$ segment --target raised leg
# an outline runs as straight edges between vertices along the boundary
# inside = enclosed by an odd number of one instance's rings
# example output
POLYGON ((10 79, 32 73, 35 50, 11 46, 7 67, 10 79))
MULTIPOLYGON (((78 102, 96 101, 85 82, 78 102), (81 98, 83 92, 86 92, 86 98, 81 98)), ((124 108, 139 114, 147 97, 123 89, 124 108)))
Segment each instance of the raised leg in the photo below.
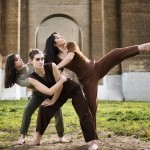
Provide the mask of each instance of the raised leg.
POLYGON ((150 42, 148 43, 147 43, 139 45, 138 46, 139 51, 142 51, 140 52, 144 51, 148 51, 146 52, 150 51, 150 42))
POLYGON ((113 50, 112 50, 95 63, 95 68, 98 80, 99 79, 100 79, 104 77, 114 66, 120 63, 124 60, 131 57, 138 55, 140 52, 138 48, 138 46, 131 46, 129 47, 121 48, 117 48, 113 50))
POLYGON ((88 108, 87 102, 86 102, 82 92, 80 88, 80 86, 76 87, 72 92, 71 94, 72 99, 72 103, 75 110, 79 117, 80 121, 81 128, 86 142, 93 141, 91 140, 95 140, 97 139, 97 135, 95 129, 95 127, 93 121, 92 116, 88 108))

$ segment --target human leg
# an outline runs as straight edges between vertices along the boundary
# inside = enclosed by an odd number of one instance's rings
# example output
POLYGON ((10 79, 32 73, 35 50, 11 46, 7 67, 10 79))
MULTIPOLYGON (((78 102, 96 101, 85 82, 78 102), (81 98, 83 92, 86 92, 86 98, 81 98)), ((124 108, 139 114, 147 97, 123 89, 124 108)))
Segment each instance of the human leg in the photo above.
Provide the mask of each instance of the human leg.
POLYGON ((117 48, 113 50, 112 50, 101 58, 101 59, 96 62, 95 65, 96 71, 99 79, 103 78, 110 70, 111 69, 116 65, 120 63, 124 60, 126 59, 137 55, 141 52, 150 52, 150 42, 148 43, 146 43, 135 46, 131 46, 122 48, 117 48))
POLYGON ((55 115, 58 110, 59 110, 60 106, 56 107, 58 106, 55 104, 51 106, 45 106, 47 107, 43 106, 40 106, 39 108, 37 120, 36 130, 36 134, 35 138, 33 142, 31 142, 31 145, 40 145, 40 142, 42 138, 42 136, 44 133, 47 127, 50 122, 52 117, 55 115))
POLYGON ((124 60, 131 57, 138 55, 140 52, 138 48, 138 46, 132 46, 128 47, 122 48, 117 48, 113 50, 112 50, 95 63, 95 70, 93 71, 96 71, 97 78, 100 79, 104 77, 114 66, 120 63, 124 60))
POLYGON ((54 117, 54 116, 65 102, 67 101, 68 97, 67 97, 62 94, 66 92, 65 89, 66 88, 63 88, 60 95, 58 99, 53 105, 47 106, 42 106, 42 104, 39 108, 38 114, 36 127, 36 131, 39 131, 41 135, 43 135, 47 127, 50 122, 51 118, 54 117))
POLYGON ((64 133, 64 128, 63 124, 64 126, 63 121, 62 112, 61 107, 56 113, 54 117, 55 117, 55 124, 58 136, 61 137, 63 137, 64 133))
POLYGON ((55 125, 56 129, 59 139, 59 141, 63 143, 68 142, 63 136, 64 136, 64 125, 62 113, 62 109, 60 108, 55 114, 54 119, 55 117, 55 125))
POLYGON ((94 64, 94 67, 91 71, 90 77, 85 81, 82 83, 83 87, 83 90, 88 103, 88 105, 92 114, 95 124, 96 126, 96 113, 98 104, 97 101, 97 88, 99 79, 100 79, 106 75, 110 69, 111 69, 116 65, 120 63, 124 60, 128 58, 132 57, 140 53, 138 47, 136 46, 132 46, 128 47, 122 48, 117 48, 111 51, 107 54, 104 56, 94 64))
POLYGON ((84 138, 88 145, 88 149, 90 150, 93 149, 91 150, 96 150, 98 147, 96 143, 96 141, 98 138, 95 128, 95 123, 94 125, 93 119, 91 113, 89 109, 86 101, 81 90, 80 86, 77 87, 76 87, 72 90, 71 94, 72 102, 74 108, 78 116, 79 116, 80 124, 83 134, 84 138))
POLYGON ((21 134, 27 134, 28 128, 30 124, 31 118, 31 117, 34 112, 44 100, 44 97, 39 96, 35 94, 32 94, 28 101, 28 102, 24 111, 23 117, 22 119, 22 123, 20 131, 21 134))
POLYGON ((35 110, 37 109, 44 99, 44 97, 40 96, 37 94, 33 93, 29 99, 24 111, 24 113, 22 118, 22 122, 21 126, 20 131, 21 136, 17 143, 19 144, 23 144, 25 141, 25 136, 27 133, 30 123, 31 117, 35 110))
POLYGON ((94 80, 94 77, 91 83, 90 81, 90 85, 89 82, 84 83, 83 86, 83 90, 88 106, 92 115, 93 121, 93 122, 96 130, 96 115, 98 104, 97 95, 97 91, 98 81, 94 80))
POLYGON ((40 106, 39 108, 37 120, 36 129, 36 135, 35 139, 32 143, 35 145, 40 144, 40 139, 41 141, 42 136, 44 133, 47 127, 50 122, 52 117, 56 114, 62 105, 67 101, 68 97, 66 95, 65 97, 63 93, 68 92, 64 89, 66 88, 63 88, 59 97, 57 101, 56 101, 54 105, 48 106, 44 107, 46 106, 40 106))
POLYGON ((72 91, 71 93, 72 103, 74 108, 76 112, 79 117, 81 127, 83 134, 84 137, 86 142, 92 141, 93 140, 97 140, 97 135, 95 129, 95 128, 92 117, 90 112, 86 101, 81 90, 80 86, 77 86, 79 87, 75 87, 72 91))
MULTIPOLYGON (((43 120, 44 126, 44 128, 47 128, 48 124, 49 124, 51 119, 53 116, 54 114, 55 120, 55 125, 56 129, 59 139, 59 141, 63 143, 67 142, 67 140, 63 137, 64 135, 64 124, 62 115, 62 111, 60 107, 58 110, 57 108, 55 109, 51 108, 45 108, 41 106, 39 112, 38 111, 38 116, 40 115, 41 117, 42 118, 38 117, 38 122, 40 122, 39 120, 43 119, 44 121, 43 120), (52 111, 48 110, 51 109, 52 109, 52 111), (57 112, 56 110, 56 109, 57 109, 57 112)), ((41 140, 41 137, 43 137, 39 135, 41 134, 37 132, 37 139, 38 139, 37 141, 41 140)), ((39 143, 41 142, 36 142, 39 143)), ((36 123, 38 124, 40 123, 36 123)))
POLYGON ((80 121, 80 125, 86 142, 97 139, 97 135, 95 130, 95 126, 94 125, 92 116, 84 96, 82 91, 80 85, 75 82, 71 80, 68 80, 68 81, 64 83, 63 90, 63 92, 62 90, 63 95, 62 97, 66 99, 71 98, 72 100, 72 104, 78 116, 80 121))
POLYGON ((83 90, 88 103, 88 105, 92 114, 95 125, 96 128, 96 115, 98 103, 97 100, 97 93, 98 83, 99 79, 100 79, 106 75, 110 69, 111 69, 116 65, 123 61, 123 60, 136 55, 139 54, 139 51, 137 46, 130 46, 132 47, 118 48, 117 48, 111 51, 95 63, 94 66, 93 70, 92 70, 89 78, 81 84, 83 85, 83 90))

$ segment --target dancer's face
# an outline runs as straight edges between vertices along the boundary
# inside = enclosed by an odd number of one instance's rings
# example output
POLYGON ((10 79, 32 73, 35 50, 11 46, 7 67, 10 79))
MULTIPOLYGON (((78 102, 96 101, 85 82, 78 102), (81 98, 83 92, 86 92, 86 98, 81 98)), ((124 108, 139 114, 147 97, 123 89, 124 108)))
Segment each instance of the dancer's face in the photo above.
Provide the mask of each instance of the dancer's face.
POLYGON ((62 36, 57 33, 58 34, 53 35, 55 36, 55 41, 54 39, 55 45, 53 45, 58 47, 64 45, 66 42, 64 38, 62 37, 64 36, 62 36))
POLYGON ((15 59, 14 66, 16 69, 19 68, 21 68, 24 64, 23 60, 21 59, 19 55, 15 55, 15 59))
POLYGON ((36 54, 33 59, 32 61, 31 59, 31 63, 32 63, 34 68, 37 69, 43 68, 44 64, 44 57, 43 53, 38 53, 40 54, 36 54))

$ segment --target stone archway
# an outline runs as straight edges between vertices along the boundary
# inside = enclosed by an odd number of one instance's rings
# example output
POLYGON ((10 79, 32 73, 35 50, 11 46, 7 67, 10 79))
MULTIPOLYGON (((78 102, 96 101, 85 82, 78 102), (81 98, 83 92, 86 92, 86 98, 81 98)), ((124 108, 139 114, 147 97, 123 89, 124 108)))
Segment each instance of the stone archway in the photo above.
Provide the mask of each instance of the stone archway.
POLYGON ((72 40, 76 41, 79 45, 82 51, 82 37, 83 37, 81 28, 78 23, 75 19, 65 14, 54 14, 49 16, 48 16, 41 21, 39 25, 36 29, 35 36, 35 47, 40 49, 43 50, 44 48, 45 42, 48 36, 53 32, 58 32, 64 36, 67 41, 72 41, 72 40))
MULTIPOLYGON (((40 49, 43 50, 44 50, 45 42, 47 38, 51 33, 56 32, 57 32, 63 35, 63 36, 66 40, 67 41, 76 41, 80 47, 81 51, 82 51, 82 43, 83 36, 81 28, 78 23, 75 19, 65 14, 53 14, 43 19, 40 23, 36 30, 35 37, 35 47, 40 49)), ((69 77, 70 77, 75 81, 79 83, 79 82, 75 74, 72 72, 68 70, 65 70, 69 77)))

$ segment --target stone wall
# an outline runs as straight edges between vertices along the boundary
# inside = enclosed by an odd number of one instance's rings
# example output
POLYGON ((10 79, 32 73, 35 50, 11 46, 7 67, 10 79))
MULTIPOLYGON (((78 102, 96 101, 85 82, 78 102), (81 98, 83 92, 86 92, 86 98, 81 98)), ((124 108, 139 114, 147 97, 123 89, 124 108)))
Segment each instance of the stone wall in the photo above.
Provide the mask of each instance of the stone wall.
MULTIPOLYGON (((54 31, 61 33, 67 41, 73 40, 78 43, 82 51, 87 57, 96 59, 97 60, 114 48, 149 42, 150 10, 149 11, 150 1, 148 0, 101 0, 31 0, 0 0, 0 52, 3 57, 12 52, 19 53, 26 63, 28 59, 28 52, 30 48, 39 48, 43 51, 46 38, 54 31)), ((118 100, 127 99, 135 96, 135 100, 141 89, 140 84, 145 92, 149 88, 141 85, 147 85, 146 82, 149 83, 147 72, 149 75, 150 67, 150 53, 141 53, 140 55, 126 60, 112 69, 101 81, 99 88, 100 90, 98 94, 100 99, 111 99, 118 100), (132 84, 132 88, 128 91, 132 79, 135 78, 134 82, 138 82, 139 77, 144 78, 140 82, 138 89, 132 91, 136 86, 136 84, 132 84), (146 80, 144 80, 145 76, 146 80)), ((72 77, 75 74, 70 73, 72 77)))
MULTIPOLYGON (((122 0, 121 3, 120 9, 121 13, 121 40, 122 46, 134 45, 144 43, 149 42, 150 37, 150 33, 149 29, 150 25, 150 8, 149 10, 150 5, 150 1, 146 0, 141 1, 139 0, 132 0, 134 1, 126 0, 122 0)), ((143 53, 138 56, 123 62, 123 68, 122 66, 123 72, 125 72, 136 71, 145 72, 150 70, 150 66, 147 64, 149 64, 150 56, 148 53, 143 53)))
POLYGON ((28 38, 28 48, 38 47, 42 49, 44 48, 45 41, 48 36, 49 35, 53 32, 55 31, 60 33, 65 37, 67 41, 71 40, 75 40, 76 41, 80 44, 81 48, 85 54, 85 55, 90 56, 90 43, 89 39, 90 29, 90 22, 89 18, 90 12, 90 1, 88 0, 81 0, 75 1, 77 0, 66 1, 46 0, 47 1, 35 0, 32 0, 28 1, 28 29, 29 33, 28 38), (34 37, 37 36, 37 39, 34 37))
POLYGON ((1 51, 2 56, 5 56, 9 54, 10 53, 17 53, 18 51, 18 1, 14 0, 4 0, 6 1, 1 0, 1 8, 0 6, 1 12, 1 37, 2 37, 0 41, 1 47, 0 45, 1 51))

